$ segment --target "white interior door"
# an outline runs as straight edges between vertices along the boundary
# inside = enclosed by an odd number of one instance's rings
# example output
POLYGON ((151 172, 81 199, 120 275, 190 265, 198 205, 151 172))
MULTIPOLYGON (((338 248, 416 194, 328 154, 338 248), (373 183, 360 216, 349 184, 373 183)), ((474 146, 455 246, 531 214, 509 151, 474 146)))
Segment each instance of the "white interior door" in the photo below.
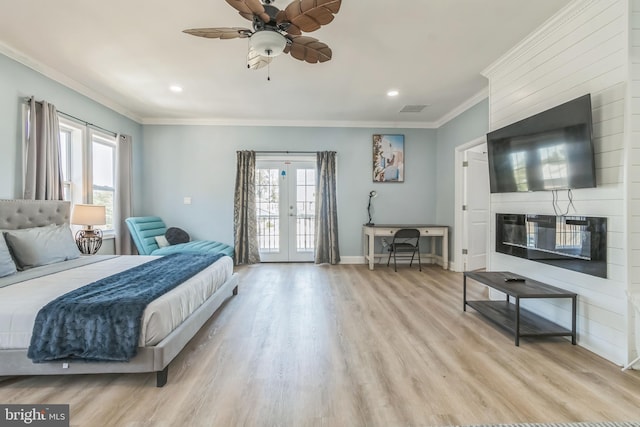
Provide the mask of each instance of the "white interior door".
POLYGON ((256 174, 256 202, 258 226, 258 236, 261 260, 265 262, 309 262, 314 260, 315 238, 315 165, 314 161, 294 160, 258 160, 256 174))
POLYGON ((466 151, 466 157, 467 165, 464 169, 464 201, 465 209, 463 213, 463 245, 467 252, 464 258, 464 270, 468 271, 486 268, 487 244, 489 225, 489 214, 490 192, 486 149, 481 152, 475 151, 466 151))

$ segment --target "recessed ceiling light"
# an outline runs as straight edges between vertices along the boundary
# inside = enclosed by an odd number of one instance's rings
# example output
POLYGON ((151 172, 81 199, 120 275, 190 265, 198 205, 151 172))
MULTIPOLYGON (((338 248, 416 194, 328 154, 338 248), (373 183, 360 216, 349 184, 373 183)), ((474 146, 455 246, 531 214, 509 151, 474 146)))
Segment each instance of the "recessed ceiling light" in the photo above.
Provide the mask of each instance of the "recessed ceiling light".
POLYGON ((181 93, 183 91, 182 87, 181 87, 177 85, 173 85, 169 87, 170 90, 175 93, 181 93))
POLYGON ((394 97, 399 95, 399 91, 395 90, 391 90, 387 92, 387 95, 390 97, 394 97))

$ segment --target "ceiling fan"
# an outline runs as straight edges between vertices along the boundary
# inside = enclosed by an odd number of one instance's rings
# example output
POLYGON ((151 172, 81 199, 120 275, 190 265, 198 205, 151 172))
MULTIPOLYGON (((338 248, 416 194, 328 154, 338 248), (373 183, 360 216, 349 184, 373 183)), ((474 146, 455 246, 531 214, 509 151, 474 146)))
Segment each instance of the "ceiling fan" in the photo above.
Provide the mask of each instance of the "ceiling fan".
POLYGON ((283 11, 273 5, 275 0, 226 0, 227 3, 237 10, 242 17, 252 21, 253 30, 246 28, 236 27, 200 28, 183 30, 184 33, 200 37, 225 39, 242 38, 249 38, 250 47, 247 60, 248 68, 255 69, 261 68, 269 64, 274 57, 286 52, 296 59, 310 63, 326 62, 332 58, 332 51, 326 44, 312 37, 303 36, 302 32, 308 33, 316 30, 332 21, 340 8, 342 0, 293 0, 283 11))

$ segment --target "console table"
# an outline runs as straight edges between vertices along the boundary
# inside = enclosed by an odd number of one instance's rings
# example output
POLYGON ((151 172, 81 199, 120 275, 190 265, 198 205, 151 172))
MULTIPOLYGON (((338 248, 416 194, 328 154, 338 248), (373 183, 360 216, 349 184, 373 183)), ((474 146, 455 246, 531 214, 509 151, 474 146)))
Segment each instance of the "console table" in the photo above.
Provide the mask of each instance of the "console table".
POLYGON ((576 345, 576 316, 577 294, 531 279, 508 272, 465 272, 463 282, 463 311, 469 306, 495 323, 513 332, 515 336, 515 345, 519 346, 519 337, 548 336, 571 336, 572 345, 576 345), (571 330, 562 327, 542 317, 520 307, 520 299, 568 298, 572 300, 571 330), (467 301, 467 277, 506 294, 506 301, 467 301), (504 281, 508 278, 520 278, 524 281, 504 281), (510 297, 514 298, 514 303, 510 303, 510 297))
MULTIPOLYGON (((433 237, 441 239, 442 243, 442 249, 441 264, 444 270, 448 269, 448 226, 429 225, 395 224, 377 224, 369 226, 363 225, 363 251, 366 263, 368 262, 370 271, 374 269, 375 256, 388 256, 388 254, 378 254, 374 253, 375 243, 375 237, 386 237, 392 239, 397 230, 406 228, 413 229, 419 229, 421 237, 433 237)), ((420 255, 426 257, 433 259, 439 258, 435 251, 435 239, 431 239, 430 252, 425 254, 420 255)))

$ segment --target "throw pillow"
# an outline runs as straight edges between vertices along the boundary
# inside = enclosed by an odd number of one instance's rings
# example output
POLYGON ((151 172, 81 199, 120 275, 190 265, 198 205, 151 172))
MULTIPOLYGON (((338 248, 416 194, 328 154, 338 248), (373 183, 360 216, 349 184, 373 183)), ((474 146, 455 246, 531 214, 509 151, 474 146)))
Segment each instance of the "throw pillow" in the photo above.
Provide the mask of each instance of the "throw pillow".
POLYGON ((170 246, 170 244, 167 239, 164 235, 158 235, 160 236, 155 236, 155 240, 159 248, 170 246))
POLYGON ((182 243, 186 243, 190 241, 190 237, 188 233, 181 229, 176 227, 171 227, 166 230, 165 236, 170 245, 174 245, 182 243))
POLYGON ((77 258, 81 256, 73 237, 69 226, 65 224, 59 226, 55 225, 18 230, 11 230, 5 232, 6 241, 15 258, 18 268, 22 270, 38 266, 45 265, 77 258))
POLYGON ((17 269, 5 240, 3 233, 0 233, 0 277, 8 276, 17 272, 17 269))

